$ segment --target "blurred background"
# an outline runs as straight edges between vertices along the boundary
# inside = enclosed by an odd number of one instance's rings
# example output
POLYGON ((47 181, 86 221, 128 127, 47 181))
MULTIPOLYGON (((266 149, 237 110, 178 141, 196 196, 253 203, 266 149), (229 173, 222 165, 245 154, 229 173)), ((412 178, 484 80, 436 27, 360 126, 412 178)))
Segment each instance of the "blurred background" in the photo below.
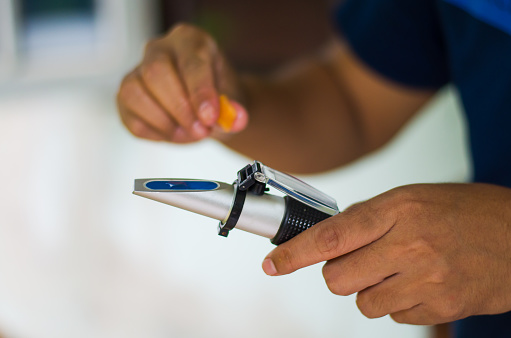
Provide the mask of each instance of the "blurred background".
MULTIPOLYGON (((116 116, 115 95, 122 76, 141 59, 144 42, 181 20, 193 22, 212 32, 237 67, 254 72, 267 72, 290 59, 318 48, 333 34, 328 17, 337 1, 201 0, 0 0, 0 218, 0 338, 125 337, 429 337, 430 328, 396 324, 388 317, 369 321, 358 312, 354 296, 340 297, 330 294, 321 276, 321 264, 287 276, 272 278, 265 276, 259 265, 273 246, 268 240, 236 230, 226 239, 216 235, 216 221, 131 195, 134 177, 178 177, 205 178, 231 182, 239 169, 251 161, 211 141, 185 146, 136 140, 125 130, 116 116)), ((417 182, 465 181, 471 176, 464 127, 455 94, 447 87, 388 147, 349 166, 320 175, 301 177, 336 198, 341 209, 399 185, 417 182)))

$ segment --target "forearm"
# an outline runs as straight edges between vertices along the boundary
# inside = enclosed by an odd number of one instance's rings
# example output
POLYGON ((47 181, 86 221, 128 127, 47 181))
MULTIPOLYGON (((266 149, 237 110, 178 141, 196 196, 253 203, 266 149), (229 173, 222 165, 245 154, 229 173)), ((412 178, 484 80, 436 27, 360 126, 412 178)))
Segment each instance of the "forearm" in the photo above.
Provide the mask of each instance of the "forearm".
POLYGON ((243 80, 247 100, 246 104, 250 117, 248 127, 242 132, 223 140, 226 145, 239 152, 262 161, 281 170, 297 173, 311 173, 325 171, 345 164, 385 144, 433 93, 413 90, 395 85, 379 77, 366 68, 341 44, 337 42, 332 44, 322 53, 304 60, 267 77, 245 76, 243 80))
POLYGON ((246 89, 248 110, 250 115, 248 127, 242 132, 223 142, 235 150, 262 161, 279 169, 294 172, 308 173, 326 170, 343 164, 363 154, 365 149, 356 117, 349 108, 340 90, 328 73, 326 66, 308 59, 285 73, 275 74, 269 77, 245 77, 243 81, 246 89))
POLYGON ((123 79, 117 98, 121 120, 135 136, 153 140, 180 143, 194 142, 212 136, 238 151, 282 170, 298 173, 313 173, 335 168, 385 144, 432 94, 431 91, 415 90, 393 83, 377 74, 357 59, 341 41, 335 40, 323 51, 270 76, 262 77, 239 76, 230 66, 213 40, 207 33, 193 26, 180 24, 163 37, 149 42, 142 62, 123 79), (219 94, 226 94, 234 103, 236 115, 228 132, 217 127, 220 114, 219 94))

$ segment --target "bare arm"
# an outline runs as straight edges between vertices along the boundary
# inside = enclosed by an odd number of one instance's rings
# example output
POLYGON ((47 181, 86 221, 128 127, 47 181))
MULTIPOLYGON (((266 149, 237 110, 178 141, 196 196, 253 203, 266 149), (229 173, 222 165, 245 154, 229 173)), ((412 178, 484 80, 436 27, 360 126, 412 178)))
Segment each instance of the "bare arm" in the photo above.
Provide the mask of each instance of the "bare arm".
POLYGON ((235 150, 282 170, 298 173, 311 173, 335 168, 385 144, 422 105, 434 94, 430 91, 412 90, 386 80, 364 65, 338 40, 333 41, 325 50, 290 65, 270 76, 252 76, 248 74, 238 74, 232 69, 208 34, 192 26, 180 25, 163 38, 149 43, 143 62, 122 82, 118 97, 119 110, 125 124, 136 136, 181 143, 196 141, 213 136, 235 150), (215 126, 218 115, 218 95, 224 93, 229 96, 237 109, 238 116, 231 133, 223 133, 215 126))
POLYGON ((385 144, 426 101, 432 96, 434 92, 409 89, 389 81, 375 73, 363 64, 339 40, 333 40, 327 48, 316 55, 304 59, 291 65, 268 78, 249 78, 245 80, 248 94, 248 110, 250 114, 250 122, 245 130, 226 139, 224 143, 235 150, 261 160, 275 167, 292 172, 311 173, 335 168, 359 157, 385 144))

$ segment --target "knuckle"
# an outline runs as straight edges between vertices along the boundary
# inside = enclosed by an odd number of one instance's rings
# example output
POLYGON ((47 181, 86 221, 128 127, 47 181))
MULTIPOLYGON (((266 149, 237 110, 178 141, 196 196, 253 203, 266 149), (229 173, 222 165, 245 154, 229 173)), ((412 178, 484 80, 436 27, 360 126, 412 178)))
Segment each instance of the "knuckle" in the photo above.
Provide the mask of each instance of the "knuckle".
POLYGON ((200 28, 196 26, 185 23, 178 23, 172 27, 167 37, 168 38, 179 43, 184 43, 199 52, 199 55, 209 55, 209 52, 215 50, 216 44, 212 36, 205 31, 200 28))
POLYGON ((187 58, 186 59, 181 61, 181 68, 185 71, 191 73, 195 72, 199 70, 202 70, 207 64, 206 58, 198 55, 195 55, 195 56, 187 58))
POLYGON ((145 81, 151 82, 160 77, 169 69, 169 59, 165 54, 161 53, 156 55, 152 57, 150 61, 145 62, 140 69, 141 74, 145 81))
POLYGON ((356 301, 357 306, 362 314, 368 318, 375 318, 379 317, 376 314, 373 304, 372 300, 368 295, 367 297, 368 292, 360 292, 362 293, 358 293, 356 301))
POLYGON ((389 316, 397 323, 402 324, 410 323, 409 322, 409 321, 404 313, 398 312, 400 313, 394 313, 389 316))
POLYGON ((341 296, 348 296, 354 293, 354 291, 340 281, 338 280, 325 278, 325 279, 327 286, 331 293, 341 296))
POLYGON ((351 283, 347 280, 346 275, 342 273, 343 269, 338 266, 338 262, 334 263, 330 261, 323 266, 322 272, 327 286, 330 291, 334 294, 342 296, 347 296, 352 294, 357 291, 352 287, 351 283))
POLYGON ((118 101, 125 103, 129 103, 130 101, 139 97, 142 95, 142 89, 137 79, 131 76, 125 78, 121 84, 118 94, 118 101))
POLYGON ((364 202, 359 202, 351 205, 343 211, 344 214, 355 215, 357 215, 361 213, 363 208, 364 202))
POLYGON ((424 206, 425 208, 424 202, 421 201, 417 199, 416 199, 409 198, 402 200, 400 204, 399 205, 401 214, 409 216, 413 216, 416 217, 424 213, 424 206))
POLYGON ((419 237, 407 243, 403 249, 403 253, 404 257, 408 257, 413 260, 419 261, 423 261, 434 262, 436 263, 438 254, 437 254, 432 246, 432 243, 425 238, 419 237))
POLYGON ((352 292, 347 288, 345 283, 343 283, 342 276, 336 268, 328 262, 323 266, 322 273, 324 278, 327 286, 330 291, 334 294, 344 296, 350 295, 352 292))
POLYGON ((184 34, 189 34, 196 31, 197 29, 196 27, 187 23, 183 22, 178 22, 171 28, 169 32, 169 36, 172 36, 184 34))
POLYGON ((174 37, 186 37, 184 38, 194 37, 202 39, 202 38, 209 37, 209 34, 197 26, 184 22, 178 22, 170 29, 169 36, 174 37))
POLYGON ((207 63, 211 58, 212 47, 214 44, 212 38, 207 35, 203 35, 200 39, 199 38, 197 44, 195 47, 194 54, 197 60, 201 62, 202 63, 207 63))
POLYGON ((344 292, 341 287, 340 288, 338 283, 326 281, 326 284, 330 292, 333 294, 341 296, 347 296, 351 294, 351 293, 344 292))
POLYGON ((439 264, 435 265, 434 269, 430 274, 428 280, 429 282, 434 284, 441 285, 445 284, 449 277, 451 273, 451 270, 447 264, 439 264))
POLYGON ((443 321, 447 322, 448 321, 453 321, 463 317, 464 310, 461 302, 453 301, 444 301, 438 308, 437 306, 436 312, 437 316, 443 321))
POLYGON ((385 299, 387 299, 384 294, 371 292, 367 290, 362 292, 358 293, 357 298, 357 305, 362 314, 368 318, 378 318, 383 316, 388 313, 384 310, 387 306, 385 299))
POLYGON ((373 226, 379 224, 388 219, 389 216, 387 208, 381 207, 378 203, 374 203, 373 200, 368 200, 370 201, 360 202, 352 205, 346 209, 343 213, 348 217, 358 223, 368 226, 373 226))
POLYGON ((344 243, 346 236, 344 233, 345 231, 341 227, 333 225, 334 226, 328 225, 330 226, 318 227, 314 233, 314 237, 313 239, 316 246, 318 252, 322 254, 327 256, 335 252, 340 248, 344 247, 344 243))
POLYGON ((146 42, 144 50, 145 52, 145 54, 150 54, 158 48, 160 39, 151 39, 146 42))
POLYGON ((424 211, 426 204, 422 197, 421 188, 415 184, 410 186, 403 186, 395 188, 391 191, 391 203, 396 206, 399 213, 406 216, 422 214, 424 211))

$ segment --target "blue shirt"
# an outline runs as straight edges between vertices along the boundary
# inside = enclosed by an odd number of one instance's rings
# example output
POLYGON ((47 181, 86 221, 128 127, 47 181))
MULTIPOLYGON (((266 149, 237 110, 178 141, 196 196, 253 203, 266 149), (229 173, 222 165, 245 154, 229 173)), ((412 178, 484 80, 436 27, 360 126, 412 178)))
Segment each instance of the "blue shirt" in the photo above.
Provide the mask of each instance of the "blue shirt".
MULTIPOLYGON (((474 172, 473 181, 496 184, 511 187, 511 0, 346 0, 336 13, 336 22, 341 33, 361 60, 385 77, 408 86, 427 89, 439 88, 448 83, 454 84, 459 91, 467 119, 474 172)), ((454 327, 457 337, 511 337, 511 313, 501 315, 472 317, 456 322, 454 327)))

